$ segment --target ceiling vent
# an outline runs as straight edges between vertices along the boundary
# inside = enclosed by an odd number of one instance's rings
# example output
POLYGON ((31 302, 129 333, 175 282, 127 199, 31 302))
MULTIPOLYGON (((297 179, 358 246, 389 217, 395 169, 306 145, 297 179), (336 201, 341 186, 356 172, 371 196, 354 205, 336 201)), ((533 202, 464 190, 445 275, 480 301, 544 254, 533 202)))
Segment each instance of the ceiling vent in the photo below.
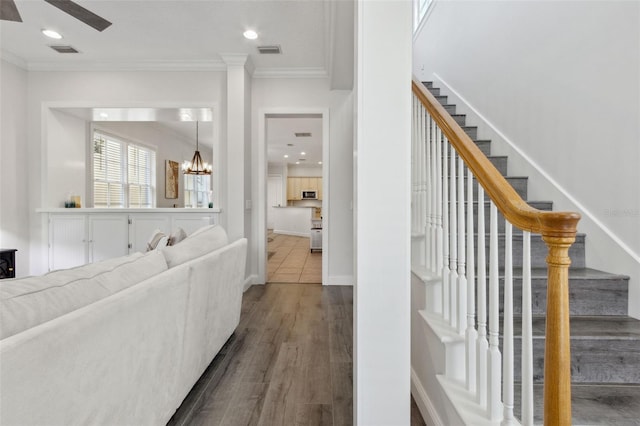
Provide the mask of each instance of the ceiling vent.
POLYGON ((281 54, 281 47, 278 45, 268 45, 266 46, 259 46, 257 47, 260 54, 281 54))
POLYGON ((79 53, 76 49, 71 46, 67 45, 52 45, 51 48, 59 53, 79 53))
POLYGON ((298 161, 302 162, 307 160, 304 158, 300 158, 299 157, 298 161))
POLYGON ((295 132, 295 136, 298 137, 310 137, 313 135, 309 132, 295 132))

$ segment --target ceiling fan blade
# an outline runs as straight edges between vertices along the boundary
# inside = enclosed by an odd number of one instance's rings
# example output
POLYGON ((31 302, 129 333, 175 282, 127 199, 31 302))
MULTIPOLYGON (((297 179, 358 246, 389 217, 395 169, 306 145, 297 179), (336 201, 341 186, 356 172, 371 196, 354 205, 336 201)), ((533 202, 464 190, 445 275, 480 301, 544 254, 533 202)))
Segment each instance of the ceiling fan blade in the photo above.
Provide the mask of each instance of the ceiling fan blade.
POLYGON ((0 20, 12 21, 17 22, 22 22, 22 20, 14 1, 15 0, 0 0, 0 20))
POLYGON ((112 25, 112 23, 90 11, 76 3, 70 0, 43 0, 56 7, 81 21, 99 31, 102 31, 112 25))

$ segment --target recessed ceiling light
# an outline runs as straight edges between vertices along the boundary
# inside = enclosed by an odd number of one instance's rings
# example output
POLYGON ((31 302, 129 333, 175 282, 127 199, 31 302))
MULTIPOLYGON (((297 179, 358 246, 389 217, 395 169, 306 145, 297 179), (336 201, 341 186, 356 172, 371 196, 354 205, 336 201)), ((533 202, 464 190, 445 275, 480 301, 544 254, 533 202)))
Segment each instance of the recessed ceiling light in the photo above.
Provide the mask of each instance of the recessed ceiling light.
POLYGON ((304 152, 301 152, 302 157, 303 156, 306 155, 306 152, 302 151, 304 152))
POLYGON ((45 29, 43 29, 42 32, 44 35, 50 38, 55 39, 62 39, 62 35, 57 32, 53 30, 45 29))
POLYGON ((295 164, 297 164, 297 165, 301 163, 298 161, 296 161, 295 164))
POLYGON ((322 162, 323 161, 318 161, 318 165, 319 163, 321 166, 322 162))
POLYGON ((253 30, 246 30, 243 34, 244 37, 250 40, 254 40, 258 38, 258 34, 253 30))
POLYGON ((288 158, 289 157, 286 153, 284 156, 284 158, 288 158))
POLYGON ((101 112, 99 115, 100 118, 102 119, 106 119, 108 118, 108 114, 105 112, 101 112))

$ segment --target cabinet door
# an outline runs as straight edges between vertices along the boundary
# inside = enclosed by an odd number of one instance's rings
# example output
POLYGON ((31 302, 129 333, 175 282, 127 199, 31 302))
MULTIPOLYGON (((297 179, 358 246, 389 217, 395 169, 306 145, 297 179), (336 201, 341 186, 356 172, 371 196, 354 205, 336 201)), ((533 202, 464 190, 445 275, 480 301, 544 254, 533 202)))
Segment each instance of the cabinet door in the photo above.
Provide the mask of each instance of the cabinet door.
POLYGON ((300 180, 301 191, 311 190, 310 189, 310 178, 308 177, 301 177, 300 180))
POLYGON ((178 214, 173 217, 172 222, 171 231, 175 230, 179 227, 183 229, 186 233, 188 235, 192 234, 193 232, 202 227, 207 225, 214 224, 214 220, 212 215, 206 214, 186 214, 182 215, 178 214))
POLYGON ((317 179, 317 190, 318 200, 322 200, 323 198, 323 181, 321 177, 315 179, 317 179))
POLYGON ((97 262, 106 259, 123 256, 128 254, 128 214, 92 215, 89 216, 89 262, 97 262))
POLYGON ((82 265, 87 263, 86 215, 74 215, 64 214, 62 215, 51 215, 49 221, 49 270, 69 268, 82 265))
POLYGON ((294 179, 296 179, 292 177, 288 177, 287 180, 287 200, 294 200, 294 194, 295 196, 294 187, 294 179))
POLYGON ((158 229, 169 236, 171 231, 169 217, 166 215, 146 214, 143 213, 139 214, 133 214, 129 216, 130 221, 129 230, 129 242, 130 246, 129 253, 140 252, 146 252, 147 243, 152 236, 154 231, 158 229))
POLYGON ((288 180, 288 189, 287 187, 288 200, 301 200, 301 190, 302 192, 301 183, 301 178, 297 177, 289 177, 288 180))

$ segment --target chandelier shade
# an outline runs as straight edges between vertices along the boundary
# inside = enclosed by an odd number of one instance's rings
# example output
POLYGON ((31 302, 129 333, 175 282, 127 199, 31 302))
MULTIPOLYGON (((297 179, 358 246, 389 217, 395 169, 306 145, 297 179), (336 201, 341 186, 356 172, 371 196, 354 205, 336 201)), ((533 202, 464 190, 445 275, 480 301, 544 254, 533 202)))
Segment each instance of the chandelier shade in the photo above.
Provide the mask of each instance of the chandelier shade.
POLYGON ((212 165, 205 162, 202 159, 198 149, 198 121, 196 121, 196 149, 191 162, 185 161, 182 165, 183 174, 202 175, 212 175, 212 165))

